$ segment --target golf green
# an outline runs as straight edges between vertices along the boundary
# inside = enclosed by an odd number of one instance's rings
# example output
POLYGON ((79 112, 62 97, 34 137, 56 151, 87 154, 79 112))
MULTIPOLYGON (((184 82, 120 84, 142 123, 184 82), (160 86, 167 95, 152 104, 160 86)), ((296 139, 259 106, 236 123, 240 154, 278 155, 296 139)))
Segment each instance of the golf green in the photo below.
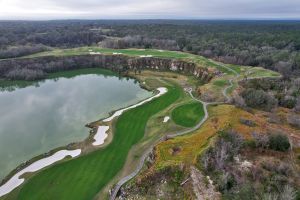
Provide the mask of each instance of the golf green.
POLYGON ((196 103, 191 103, 179 106, 175 108, 172 112, 172 120, 177 124, 186 127, 192 127, 194 126, 203 118, 204 114, 203 105, 199 102, 194 102, 196 103))
POLYGON ((21 189, 17 199, 35 200, 36 199, 50 200, 57 199, 88 200, 93 198, 108 182, 112 180, 124 165, 129 151, 133 145, 140 141, 144 135, 147 122, 153 115, 166 108, 178 99, 182 93, 182 91, 179 87, 176 86, 172 87, 168 87, 168 92, 165 94, 155 99, 136 108, 127 111, 120 116, 115 124, 113 141, 105 148, 96 151, 84 156, 58 164, 40 172, 28 180, 21 189))

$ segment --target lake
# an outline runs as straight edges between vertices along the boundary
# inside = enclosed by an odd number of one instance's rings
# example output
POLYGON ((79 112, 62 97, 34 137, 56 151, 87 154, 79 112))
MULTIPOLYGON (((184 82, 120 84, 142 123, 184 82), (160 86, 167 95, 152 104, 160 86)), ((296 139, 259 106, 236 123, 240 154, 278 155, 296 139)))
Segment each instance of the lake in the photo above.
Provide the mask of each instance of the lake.
POLYGON ((89 69, 66 72, 66 76, 62 73, 58 73, 57 76, 64 76, 39 82, 36 84, 22 88, 17 88, 12 91, 0 91, 0 180, 20 164, 36 156, 47 152, 52 149, 74 142, 81 141, 88 137, 90 131, 84 125, 90 122, 95 121, 108 116, 111 111, 119 109, 138 102, 152 95, 152 93, 142 89, 136 81, 132 79, 121 78, 110 72, 99 69, 91 69, 91 74, 89 74, 89 69))

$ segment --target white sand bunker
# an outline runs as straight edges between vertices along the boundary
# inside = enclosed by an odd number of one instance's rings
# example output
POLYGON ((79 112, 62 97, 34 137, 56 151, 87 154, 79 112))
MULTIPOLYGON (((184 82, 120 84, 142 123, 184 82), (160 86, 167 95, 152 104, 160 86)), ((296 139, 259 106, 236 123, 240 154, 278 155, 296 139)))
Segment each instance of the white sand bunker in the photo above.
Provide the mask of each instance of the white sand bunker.
POLYGON ((89 52, 90 55, 101 55, 101 53, 99 52, 89 52))
MULTIPOLYGON (((56 162, 61 160, 68 156, 70 156, 73 158, 79 156, 81 153, 81 149, 76 149, 78 150, 62 150, 57 152, 51 156, 41 159, 33 163, 19 172, 17 173, 11 178, 3 185, 0 188, 0 197, 1 197, 9 193, 19 186, 25 181, 24 178, 19 178, 26 173, 35 172, 55 163, 56 162)), ((104 122, 108 122, 112 120, 116 117, 121 115, 124 111, 137 107, 158 97, 164 94, 168 91, 167 88, 161 87, 162 88, 157 88, 157 89, 159 93, 147 99, 136 104, 120 110, 115 112, 112 116, 103 120, 104 122)), ((95 141, 93 144, 94 146, 103 144, 105 139, 107 138, 107 132, 109 128, 109 126, 99 126, 99 127, 95 136, 94 137, 95 141)))
POLYGON ((113 52, 113 55, 122 55, 124 53, 113 52))
POLYGON ((139 57, 144 58, 154 57, 151 55, 142 55, 139 57))
POLYGON ((109 130, 109 126, 99 126, 97 132, 94 137, 95 143, 94 141, 93 145, 96 146, 103 144, 108 135, 106 132, 109 130))
POLYGON ((62 150, 57 152, 51 156, 41 159, 33 163, 16 174, 3 185, 0 188, 0 197, 4 196, 4 195, 9 193, 20 185, 24 182, 24 179, 19 177, 26 173, 31 172, 35 172, 43 168, 63 159, 68 156, 75 157, 79 156, 81 153, 81 149, 76 149, 78 150, 72 150, 70 151, 66 150, 62 150))
POLYGON ((161 87, 156 89, 160 92, 159 93, 141 102, 136 104, 123 109, 117 111, 110 117, 103 120, 103 122, 108 122, 112 120, 116 117, 121 115, 124 111, 137 107, 147 102, 151 101, 151 100, 160 96, 166 93, 167 92, 167 88, 161 87))
MULTIPOLYGON (((134 108, 152 100, 153 99, 162 95, 166 93, 167 91, 167 89, 162 87, 157 89, 160 92, 154 96, 147 99, 134 105, 128 107, 117 111, 111 116, 103 120, 103 122, 108 122, 112 120, 116 117, 121 115, 124 111, 134 108)), ((95 142, 93 142, 93 145, 96 146, 102 145, 105 141, 108 135, 106 132, 109 130, 109 126, 99 126, 97 132, 94 137, 95 142)))
POLYGON ((170 119, 170 117, 169 116, 165 116, 163 122, 164 123, 168 122, 170 119))

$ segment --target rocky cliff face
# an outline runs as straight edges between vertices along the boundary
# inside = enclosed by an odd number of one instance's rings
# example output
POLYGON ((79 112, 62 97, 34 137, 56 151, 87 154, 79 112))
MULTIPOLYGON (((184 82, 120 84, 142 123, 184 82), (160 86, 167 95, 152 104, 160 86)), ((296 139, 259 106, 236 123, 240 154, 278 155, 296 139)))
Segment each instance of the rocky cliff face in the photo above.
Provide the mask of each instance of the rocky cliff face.
POLYGON ((176 60, 169 59, 153 58, 136 58, 134 59, 128 59, 128 61, 127 61, 129 69, 133 70, 138 69, 147 69, 152 70, 167 71, 171 71, 184 74, 196 76, 198 78, 204 81, 209 81, 213 76, 214 75, 210 74, 206 68, 198 67, 193 63, 176 60))
POLYGON ((98 67, 112 70, 118 72, 125 72, 129 70, 141 71, 146 69, 150 70, 165 71, 171 71, 194 76, 205 82, 209 81, 214 76, 206 68, 198 67, 193 63, 178 60, 148 57, 139 57, 135 58, 122 55, 83 55, 79 56, 57 57, 52 56, 24 59, 6 60, 0 61, 0 78, 3 78, 15 80, 34 80, 46 77, 47 73, 54 73, 52 72, 84 68, 93 68, 98 67))

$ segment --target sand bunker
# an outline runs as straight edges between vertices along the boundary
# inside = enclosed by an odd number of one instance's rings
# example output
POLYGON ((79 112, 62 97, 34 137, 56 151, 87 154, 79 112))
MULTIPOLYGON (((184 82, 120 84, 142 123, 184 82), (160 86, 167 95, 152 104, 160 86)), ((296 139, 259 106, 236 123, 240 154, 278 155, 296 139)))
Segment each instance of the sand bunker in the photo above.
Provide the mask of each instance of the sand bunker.
POLYGON ((99 52, 89 52, 90 55, 101 55, 101 53, 99 52))
POLYGON ((20 185, 25 181, 24 178, 19 178, 26 173, 31 172, 35 172, 52 164, 63 159, 68 156, 75 157, 79 156, 81 152, 81 148, 76 150, 72 150, 70 151, 66 150, 62 150, 57 152, 51 156, 41 159, 33 163, 16 174, 11 178, 3 185, 0 188, 0 197, 4 196, 4 195, 9 193, 20 185))
POLYGON ((149 58, 154 56, 151 55, 142 55, 139 57, 144 58, 149 58))
POLYGON ((95 142, 93 144, 94 146, 98 146, 104 143, 104 142, 108 135, 106 132, 109 130, 109 126, 99 126, 97 132, 94 137, 95 142))
MULTIPOLYGON (((160 88, 158 88, 159 93, 154 96, 147 99, 134 105, 128 107, 117 111, 111 116, 110 117, 103 120, 103 122, 108 122, 112 120, 116 117, 121 115, 124 111, 134 108, 152 100, 153 99, 158 97, 167 92, 167 89, 162 87, 160 88)), ((98 146, 104 143, 104 142, 108 135, 106 132, 109 130, 109 126, 99 126, 97 132, 94 137, 95 142, 93 144, 94 146, 98 146)))
MULTIPOLYGON (((79 156, 81 153, 81 149, 76 149, 78 150, 62 150, 57 152, 51 156, 44 158, 41 159, 33 163, 19 172, 17 173, 11 178, 3 185, 0 188, 0 197, 1 197, 9 193, 19 186, 25 181, 24 178, 19 178, 26 173, 35 172, 55 163, 56 162, 61 160, 68 156, 70 156, 73 158, 79 156)), ((150 101, 155 98, 159 97, 167 92, 167 88, 162 87, 158 88, 157 87, 158 92, 159 93, 147 99, 136 104, 123 109, 117 111, 111 116, 103 120, 103 122, 108 122, 112 120, 116 117, 121 115, 124 111, 137 107, 145 103, 150 101)), ((96 135, 94 136, 95 142, 92 144, 95 146, 103 144, 105 139, 107 138, 107 132, 109 128, 109 126, 99 126, 96 135)), ((93 53, 95 52, 90 52, 93 53)))
POLYGON ((164 123, 168 122, 170 119, 170 117, 169 116, 165 116, 163 122, 164 123))
POLYGON ((124 111, 134 108, 143 104, 152 100, 153 99, 158 97, 166 93, 167 92, 167 88, 161 87, 156 89, 160 92, 154 96, 147 99, 141 102, 136 104, 123 109, 117 111, 110 117, 103 120, 103 122, 108 122, 112 120, 116 117, 120 116, 124 111))

